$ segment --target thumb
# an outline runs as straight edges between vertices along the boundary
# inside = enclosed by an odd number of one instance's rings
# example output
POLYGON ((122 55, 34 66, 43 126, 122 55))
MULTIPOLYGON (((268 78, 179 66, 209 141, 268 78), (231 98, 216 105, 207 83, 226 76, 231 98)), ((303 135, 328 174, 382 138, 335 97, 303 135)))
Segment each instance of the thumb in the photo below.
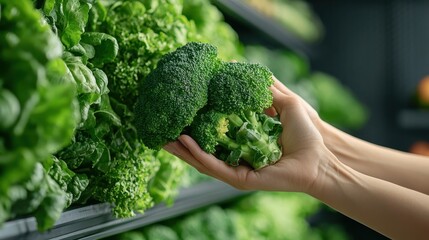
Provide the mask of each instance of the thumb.
POLYGON ((281 115, 287 109, 296 108, 300 106, 300 103, 299 99, 293 96, 288 95, 284 93, 277 88, 273 86, 269 88, 272 92, 273 98, 273 106, 277 112, 281 115))

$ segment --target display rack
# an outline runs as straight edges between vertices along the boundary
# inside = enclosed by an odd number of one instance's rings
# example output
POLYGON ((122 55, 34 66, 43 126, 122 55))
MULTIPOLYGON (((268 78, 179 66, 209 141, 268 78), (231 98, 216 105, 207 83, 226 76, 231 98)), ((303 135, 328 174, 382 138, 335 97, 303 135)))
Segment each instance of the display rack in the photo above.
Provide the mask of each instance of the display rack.
POLYGON ((275 41, 282 45, 282 46, 295 52, 309 56, 313 53, 311 46, 300 39, 294 34, 288 31, 286 27, 283 26, 274 20, 267 17, 260 13, 256 10, 241 0, 212 0, 213 4, 217 6, 223 13, 236 19, 248 25, 271 38, 275 41))
POLYGON ((398 119, 398 123, 400 127, 407 129, 429 129, 429 111, 427 110, 403 110, 399 112, 398 119))
POLYGON ((223 183, 216 180, 212 180, 198 184, 195 186, 187 188, 181 190, 173 205, 169 207, 162 204, 157 205, 147 211, 143 214, 138 214, 134 217, 121 219, 115 218, 112 214, 110 204, 103 203, 72 209, 65 211, 52 229, 43 233, 38 232, 36 226, 36 221, 34 217, 24 218, 6 222, 0 229, 0 240, 6 240, 27 239, 31 240, 46 239, 99 239, 141 227, 177 216, 215 203, 219 203, 249 193, 237 190, 223 183))

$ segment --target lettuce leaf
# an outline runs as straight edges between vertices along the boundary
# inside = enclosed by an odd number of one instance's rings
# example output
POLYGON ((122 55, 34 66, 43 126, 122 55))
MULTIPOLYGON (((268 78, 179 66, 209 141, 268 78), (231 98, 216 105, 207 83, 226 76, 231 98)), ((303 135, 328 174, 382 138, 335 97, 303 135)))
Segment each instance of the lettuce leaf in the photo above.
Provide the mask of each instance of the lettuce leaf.
POLYGON ((85 27, 88 20, 88 14, 91 7, 91 1, 85 0, 51 0, 45 2, 43 10, 45 15, 49 21, 51 26, 53 27, 53 31, 57 33, 62 42, 66 49, 68 49, 74 46, 80 42, 81 36, 85 31, 85 27))
MULTIPOLYGON (((55 183, 49 182, 41 165, 50 159, 52 154, 59 150, 70 142, 79 118, 74 85, 65 80, 66 70, 65 65, 61 58, 62 50, 61 42, 52 32, 50 26, 45 23, 40 12, 34 9, 31 1, 12 1, 0 0, 0 45, 2 49, 0 53, 0 64, 2 68, 0 75, 0 92, 3 100, 0 100, 0 108, 2 112, 0 120, 6 126, 0 129, 0 195, 1 223, 9 218, 17 215, 36 211, 49 191, 55 191, 59 197, 63 195, 61 191, 56 192, 55 183)), ((58 206, 62 211, 63 204, 58 200, 58 206)))

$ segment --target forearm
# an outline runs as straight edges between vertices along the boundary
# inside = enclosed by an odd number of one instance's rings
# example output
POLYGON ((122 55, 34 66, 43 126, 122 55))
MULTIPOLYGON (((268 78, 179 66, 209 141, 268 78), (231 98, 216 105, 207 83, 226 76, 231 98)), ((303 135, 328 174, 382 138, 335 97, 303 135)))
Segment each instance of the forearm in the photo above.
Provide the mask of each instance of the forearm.
POLYGON ((429 162, 429 157, 421 156, 414 154, 399 151, 387 148, 370 143, 354 137, 339 130, 329 125, 324 123, 323 128, 325 143, 330 151, 342 162, 355 170, 367 175, 378 178, 427 194, 429 194, 429 162))
POLYGON ((421 239, 426 237, 429 226, 429 196, 424 194, 383 180, 368 176, 352 169, 338 161, 335 157, 331 157, 330 163, 322 169, 316 187, 309 194, 319 199, 340 212, 393 239, 421 239))

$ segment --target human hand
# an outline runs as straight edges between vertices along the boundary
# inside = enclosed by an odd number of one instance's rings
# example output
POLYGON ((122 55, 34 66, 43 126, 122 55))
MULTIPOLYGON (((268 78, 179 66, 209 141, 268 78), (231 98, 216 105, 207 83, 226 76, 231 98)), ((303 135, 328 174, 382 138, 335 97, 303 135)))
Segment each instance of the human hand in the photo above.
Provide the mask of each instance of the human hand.
POLYGON ((270 88, 273 94, 273 107, 266 112, 271 115, 278 114, 283 126, 283 131, 279 140, 282 146, 282 156, 280 160, 274 164, 258 170, 255 170, 247 166, 243 165, 232 167, 213 156, 204 152, 192 138, 186 135, 179 136, 179 140, 166 145, 165 149, 181 158, 194 167, 200 172, 209 175, 227 183, 239 189, 254 190, 301 191, 306 192, 310 191, 319 175, 319 171, 324 164, 324 154, 331 154, 324 145, 323 140, 313 121, 318 119, 317 113, 299 97, 288 89, 282 84, 276 80, 274 85, 270 88))

